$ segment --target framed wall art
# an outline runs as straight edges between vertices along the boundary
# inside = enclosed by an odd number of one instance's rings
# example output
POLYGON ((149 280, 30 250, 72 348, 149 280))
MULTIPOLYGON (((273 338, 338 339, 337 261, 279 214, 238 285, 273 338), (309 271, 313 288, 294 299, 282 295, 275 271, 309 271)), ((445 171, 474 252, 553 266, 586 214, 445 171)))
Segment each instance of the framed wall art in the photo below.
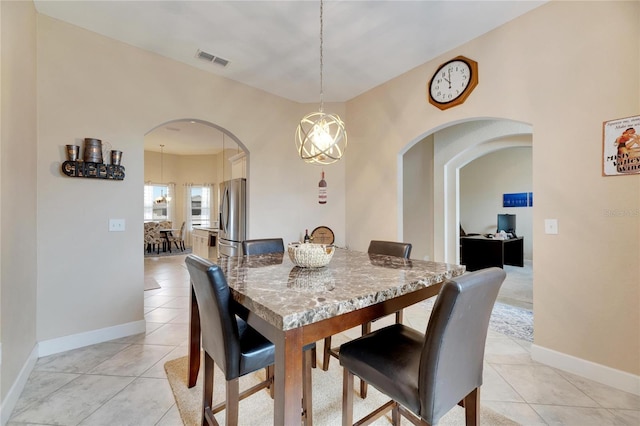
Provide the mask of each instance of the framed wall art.
POLYGON ((633 116, 603 122, 603 171, 602 169, 603 176, 614 176, 636 174, 640 174, 640 116, 633 116))

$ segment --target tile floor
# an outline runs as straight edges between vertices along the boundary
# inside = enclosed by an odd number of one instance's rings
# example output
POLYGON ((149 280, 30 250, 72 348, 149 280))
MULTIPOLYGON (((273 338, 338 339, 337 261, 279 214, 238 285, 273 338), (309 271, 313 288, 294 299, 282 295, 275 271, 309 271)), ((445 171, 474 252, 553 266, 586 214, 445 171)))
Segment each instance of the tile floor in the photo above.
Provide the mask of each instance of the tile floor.
MULTIPOLYGON (((146 333, 58 354, 39 359, 17 404, 8 425, 149 425, 182 426, 163 367, 166 361, 186 355, 189 283, 183 256, 145 259, 145 274, 155 278, 162 288, 145 292, 146 333)), ((640 396, 629 394, 543 365, 530 360, 530 343, 490 331, 487 342, 482 404, 524 425, 574 425, 578 426, 627 425, 639 426, 640 422, 640 396)), ((424 310, 410 308, 405 311, 406 323, 423 330, 427 324, 424 310)))

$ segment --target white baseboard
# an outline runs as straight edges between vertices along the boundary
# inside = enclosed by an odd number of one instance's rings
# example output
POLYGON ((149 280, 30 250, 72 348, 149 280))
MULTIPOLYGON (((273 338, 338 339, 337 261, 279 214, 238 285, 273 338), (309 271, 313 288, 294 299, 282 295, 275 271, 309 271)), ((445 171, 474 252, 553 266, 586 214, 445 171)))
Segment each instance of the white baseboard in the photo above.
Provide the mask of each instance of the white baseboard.
POLYGON ((39 357, 42 357, 58 353, 107 341, 146 332, 146 320, 141 320, 104 328, 58 338, 46 340, 39 343, 39 357))
POLYGON ((572 356, 562 353, 537 345, 531 345, 531 355, 533 360, 550 366, 606 385, 636 395, 640 395, 640 376, 636 375, 572 356))
POLYGON ((19 373, 16 379, 9 390, 5 398, 3 398, 0 407, 0 425, 4 426, 8 421, 35 365, 38 358, 38 344, 36 344, 29 355, 19 373))

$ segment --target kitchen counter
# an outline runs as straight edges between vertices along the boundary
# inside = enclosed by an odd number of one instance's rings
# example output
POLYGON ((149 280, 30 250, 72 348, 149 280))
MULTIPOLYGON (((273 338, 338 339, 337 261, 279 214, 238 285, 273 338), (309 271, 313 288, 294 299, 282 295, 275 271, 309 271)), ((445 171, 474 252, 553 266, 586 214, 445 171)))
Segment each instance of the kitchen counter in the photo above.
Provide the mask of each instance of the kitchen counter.
POLYGON ((217 248, 217 239, 218 229, 209 227, 194 227, 192 233, 192 245, 193 253, 201 257, 215 261, 218 257, 217 248))

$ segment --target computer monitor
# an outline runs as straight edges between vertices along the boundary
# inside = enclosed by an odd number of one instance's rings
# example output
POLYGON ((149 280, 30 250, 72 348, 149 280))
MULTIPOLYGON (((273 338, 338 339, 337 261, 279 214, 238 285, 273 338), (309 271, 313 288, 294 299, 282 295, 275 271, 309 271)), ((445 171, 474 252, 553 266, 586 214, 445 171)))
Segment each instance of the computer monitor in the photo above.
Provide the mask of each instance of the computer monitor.
POLYGON ((513 235, 513 237, 516 237, 516 214, 497 214, 497 232, 504 231, 513 235))

